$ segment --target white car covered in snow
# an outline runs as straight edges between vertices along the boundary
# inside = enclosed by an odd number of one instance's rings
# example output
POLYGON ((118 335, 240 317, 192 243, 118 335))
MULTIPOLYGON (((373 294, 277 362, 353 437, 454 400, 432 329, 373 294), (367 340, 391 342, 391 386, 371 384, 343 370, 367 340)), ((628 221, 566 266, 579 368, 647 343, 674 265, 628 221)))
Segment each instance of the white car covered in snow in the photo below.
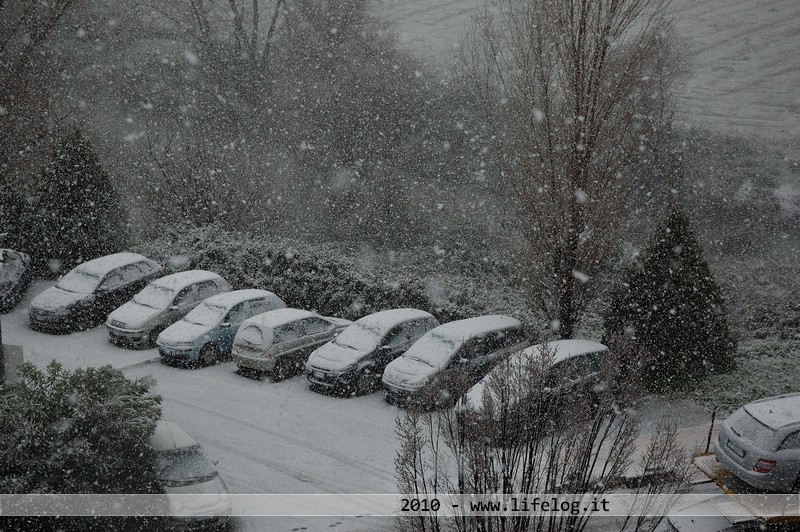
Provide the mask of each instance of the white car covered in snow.
POLYGON ((332 341, 322 346, 311 354, 306 365, 306 375, 313 390, 328 390, 340 395, 353 395, 371 392, 380 385, 380 378, 387 365, 405 352, 410 346, 427 332, 439 324, 435 317, 425 311, 407 308, 382 311, 371 314, 356 321, 341 333, 332 341))
POLYGON ((108 317, 106 324, 111 341, 117 344, 136 346, 153 346, 160 332, 183 317, 202 301, 212 296, 232 290, 230 284, 218 274, 203 270, 193 270, 175 273, 153 281, 129 301, 112 312, 108 317))
POLYGON ((232 357, 241 372, 271 373, 276 380, 285 378, 296 373, 304 367, 310 353, 319 346, 328 342, 353 322, 348 320, 331 317, 324 317, 306 310, 285 308, 271 311, 254 316, 244 321, 240 327, 233 342, 232 357))
POLYGON ((203 528, 224 525, 229 521, 232 510, 232 502, 226 486, 215 467, 216 461, 209 459, 200 445, 175 423, 162 420, 158 424, 151 438, 151 446, 156 452, 156 472, 157 478, 169 501, 171 522, 176 528, 187 529, 203 528))
POLYGON ((469 386, 484 376, 491 366, 497 361, 528 346, 519 321, 509 316, 497 315, 488 315, 446 323, 429 331, 401 356, 389 364, 385 369, 382 380, 387 401, 399 404, 414 402, 445 404, 466 391, 469 386))
MULTIPOLYGON (((495 366, 490 373, 469 389, 467 393, 459 401, 463 408, 480 411, 485 392, 497 396, 489 383, 493 377, 499 376, 504 383, 518 383, 518 386, 511 385, 503 391, 509 403, 516 403, 524 400, 530 391, 527 386, 531 380, 525 378, 525 373, 530 370, 545 372, 539 380, 544 386, 541 391, 548 393, 579 395, 586 397, 588 403, 592 404, 596 402, 596 387, 601 386, 601 372, 609 347, 597 342, 583 339, 566 339, 532 346, 510 356, 506 361, 495 366)), ((499 401, 500 397, 493 397, 495 401, 499 401)))

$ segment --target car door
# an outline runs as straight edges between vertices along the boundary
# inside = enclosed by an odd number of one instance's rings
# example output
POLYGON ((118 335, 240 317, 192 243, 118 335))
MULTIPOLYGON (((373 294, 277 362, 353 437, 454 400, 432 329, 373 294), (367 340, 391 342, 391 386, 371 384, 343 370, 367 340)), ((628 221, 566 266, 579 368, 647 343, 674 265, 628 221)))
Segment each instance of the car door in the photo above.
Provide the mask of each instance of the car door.
POLYGON ((299 355, 303 356, 307 356, 316 348, 332 339, 335 326, 329 322, 317 317, 309 317, 302 320, 302 326, 304 334, 302 338, 302 345, 299 347, 300 351, 299 355))
POLYGON ((174 322, 179 320, 198 304, 200 300, 198 297, 197 288, 197 284, 192 284, 179 291, 169 308, 169 321, 174 322))
POLYGON ((125 299, 125 292, 123 289, 124 282, 122 272, 122 268, 116 268, 107 274, 99 285, 95 295, 95 300, 92 306, 98 318, 108 314, 130 298, 125 299))
POLYGON ((384 336, 373 356, 371 362, 374 373, 382 373, 386 366, 393 360, 402 354, 410 345, 409 334, 408 336, 410 322, 405 322, 391 328, 384 336))
POLYGON ((244 320, 252 316, 252 308, 251 301, 244 301, 233 306, 228 312, 223 320, 219 329, 219 334, 215 343, 224 352, 230 352, 235 335, 239 327, 244 320))
POLYGON ((277 327, 274 329, 273 356, 278 357, 297 358, 302 351, 305 344, 304 337, 304 330, 302 320, 295 320, 277 327))

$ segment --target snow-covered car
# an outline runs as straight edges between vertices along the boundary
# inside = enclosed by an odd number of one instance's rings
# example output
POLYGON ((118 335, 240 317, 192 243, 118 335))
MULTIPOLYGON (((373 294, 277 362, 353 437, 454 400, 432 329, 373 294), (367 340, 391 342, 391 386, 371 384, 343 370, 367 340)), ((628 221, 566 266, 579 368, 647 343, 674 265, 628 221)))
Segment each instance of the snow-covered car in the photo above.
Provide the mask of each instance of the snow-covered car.
POLYGON ((29 311, 29 322, 32 329, 44 332, 68 332, 98 325, 106 320, 110 312, 128 300, 151 281, 164 275, 164 270, 159 264, 139 254, 124 252, 110 255, 84 262, 59 279, 55 286, 47 289, 32 300, 29 311))
POLYGON ((254 316, 244 321, 235 336, 231 355, 241 372, 272 373, 276 380, 285 378, 296 373, 299 368, 303 368, 311 352, 319 346, 328 342, 353 322, 348 320, 321 316, 306 310, 284 308, 271 311, 254 316))
MULTIPOLYGON (((494 375, 500 375, 506 383, 518 382, 519 386, 510 385, 503 392, 512 396, 503 399, 511 403, 523 401, 530 392, 527 387, 530 381, 523 374, 529 370, 547 372, 539 379, 544 386, 541 391, 545 393, 579 395, 585 398, 591 404, 595 403, 596 387, 601 385, 601 374, 608 348, 604 344, 584 339, 569 339, 534 345, 512 355, 504 362, 497 365, 482 379, 468 390, 460 400, 460 406, 467 409, 480 410, 485 392, 491 390, 489 383, 494 375)), ((499 401, 500 397, 494 397, 495 401, 499 401)))
POLYGON ((440 324, 435 317, 424 311, 408 308, 383 311, 371 314, 356 321, 330 342, 317 349, 309 356, 305 372, 313 390, 329 390, 339 394, 350 395, 368 393, 379 386, 381 375, 388 364, 406 351, 410 346, 427 332, 440 324))
POLYGON ((170 507, 170 528, 189 529, 209 528, 224 525, 229 521, 232 510, 232 502, 226 486, 215 467, 216 462, 208 458, 200 445, 175 423, 161 419, 151 437, 151 446, 156 452, 156 474, 159 482, 168 499, 170 507))
POLYGON ((27 254, 8 249, 4 249, 0 248, 0 312, 7 312, 14 308, 22 298, 31 281, 31 273, 30 268, 31 258, 27 254))
POLYGON ((736 476, 752 486, 765 491, 788 493, 797 493, 800 488, 800 392, 761 399, 747 404, 737 410, 723 422, 715 448, 716 459, 736 476))
POLYGON ((141 291, 133 296, 132 300, 119 307, 109 315, 106 324, 112 343, 128 346, 153 346, 160 332, 183 317, 203 300, 218 294, 231 291, 231 285, 218 274, 203 270, 192 270, 180 272, 165 276, 150 283, 141 291))
POLYGON ((201 363, 205 365, 211 365, 230 355, 233 341, 241 323, 252 316, 280 308, 286 308, 285 303, 272 292, 258 289, 245 289, 232 291, 213 296, 205 300, 187 314, 184 318, 168 327, 158 335, 156 343, 161 359, 184 363, 201 363))
POLYGON ((519 321, 511 317, 500 315, 488 315, 450 322, 430 330, 415 343, 401 356, 389 364, 385 369, 382 380, 387 401, 398 404, 413 403, 427 403, 444 404, 459 396, 473 384, 484 376, 495 362, 528 346, 519 321))

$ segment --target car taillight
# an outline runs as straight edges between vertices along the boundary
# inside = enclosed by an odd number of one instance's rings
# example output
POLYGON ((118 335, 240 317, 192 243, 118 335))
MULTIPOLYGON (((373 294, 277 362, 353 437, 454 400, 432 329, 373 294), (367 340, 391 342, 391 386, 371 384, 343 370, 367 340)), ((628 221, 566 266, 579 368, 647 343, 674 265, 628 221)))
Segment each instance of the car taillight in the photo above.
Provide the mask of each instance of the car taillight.
POLYGON ((774 469, 778 462, 771 460, 761 459, 757 460, 759 461, 753 466, 753 471, 760 473, 767 473, 774 469))

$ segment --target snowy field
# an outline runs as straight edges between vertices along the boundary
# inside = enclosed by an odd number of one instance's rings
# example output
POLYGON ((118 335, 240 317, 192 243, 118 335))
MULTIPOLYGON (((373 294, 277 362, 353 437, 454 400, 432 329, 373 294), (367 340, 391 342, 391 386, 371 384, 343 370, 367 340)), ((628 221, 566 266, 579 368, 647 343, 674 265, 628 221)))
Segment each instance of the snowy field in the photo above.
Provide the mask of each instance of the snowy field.
MULTIPOLYGON (((25 359, 43 367, 54 358, 68 368, 109 364, 122 370, 130 378, 153 376, 158 382, 155 391, 163 396, 163 417, 178 423, 219 460, 219 470, 232 493, 396 493, 393 461, 397 445, 394 433, 395 418, 403 411, 385 402, 381 393, 345 399, 320 395, 309 390, 305 378, 300 375, 275 384, 269 378, 259 381, 239 376, 232 361, 208 368, 188 369, 162 365, 155 349, 132 351, 119 348, 111 344, 103 327, 64 336, 53 336, 33 331, 27 325, 28 305, 32 297, 53 283, 37 281, 14 311, 1 317, 5 344, 23 346, 25 359)), ((291 518, 236 518, 235 531, 270 530, 393 530, 393 518, 347 517, 314 518, 295 517, 291 518)), ((710 412, 689 402, 657 400, 645 402, 641 409, 644 432, 651 431, 661 415, 670 415, 683 426, 707 426, 710 412)))
MULTIPOLYGON (((680 93, 678 120, 691 127, 697 126, 760 139, 794 162, 800 161, 800 35, 797 22, 800 18, 800 3, 796 0, 673 0, 678 36, 689 52, 688 78, 680 93)), ((447 68, 451 51, 468 25, 473 12, 485 0, 380 0, 376 12, 391 22, 401 44, 417 55, 432 68, 447 68)))

